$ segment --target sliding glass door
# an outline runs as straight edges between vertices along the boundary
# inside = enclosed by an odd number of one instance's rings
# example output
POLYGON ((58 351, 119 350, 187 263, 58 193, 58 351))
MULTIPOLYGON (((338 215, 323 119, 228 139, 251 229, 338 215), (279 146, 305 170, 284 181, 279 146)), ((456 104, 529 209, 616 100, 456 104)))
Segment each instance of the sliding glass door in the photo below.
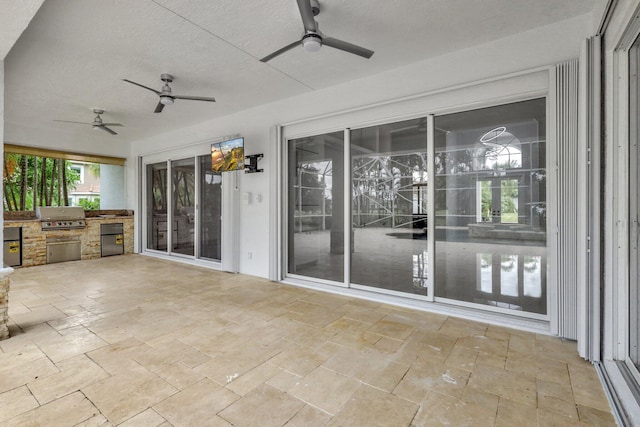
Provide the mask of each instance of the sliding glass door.
POLYGON ((289 140, 288 148, 288 273, 340 283, 344 282, 344 184, 344 132, 340 131, 306 138, 289 140))
POLYGON ((547 261, 546 238, 546 160, 545 141, 546 105, 545 98, 435 117, 435 208, 436 234, 435 297, 543 315, 547 314, 546 267, 547 261))
POLYGON ((168 169, 166 161, 161 163, 150 164, 146 166, 147 200, 146 212, 147 232, 147 248, 153 250, 166 252, 168 248, 169 231, 167 209, 168 205, 167 176, 168 169))
POLYGON ((172 252, 192 256, 194 255, 195 207, 196 202, 195 185, 195 161, 193 158, 171 161, 172 193, 172 225, 174 240, 172 244, 172 252))
POLYGON ((351 145, 352 219, 351 283, 418 295, 427 295, 428 283, 428 252, 427 239, 428 204, 427 191, 428 176, 427 133, 426 118, 412 120, 354 130, 350 134, 351 145))
POLYGON ((200 165, 200 177, 199 194, 200 206, 198 218, 200 225, 199 229, 200 249, 199 258, 221 261, 222 209, 222 174, 212 172, 211 155, 205 155, 198 158, 200 165))
POLYGON ((212 172, 210 154, 175 160, 170 160, 146 165, 146 249, 163 252, 173 256, 193 258, 219 262, 222 260, 222 174, 212 172))
POLYGON ((345 141, 344 131, 288 140, 288 274, 391 294, 403 295, 459 305, 483 306, 491 310, 526 313, 528 317, 545 318, 547 314, 546 155, 546 100, 542 98, 481 109, 349 130, 345 141))

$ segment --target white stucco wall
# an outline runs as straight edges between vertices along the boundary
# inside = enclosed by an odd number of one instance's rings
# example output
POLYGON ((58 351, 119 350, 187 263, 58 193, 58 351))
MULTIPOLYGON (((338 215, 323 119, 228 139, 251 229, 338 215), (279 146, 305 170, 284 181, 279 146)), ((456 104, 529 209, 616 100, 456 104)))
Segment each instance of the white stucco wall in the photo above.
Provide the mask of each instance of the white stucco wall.
MULTIPOLYGON (((0 140, 4 148, 4 62, 4 61, 0 59, 0 140)), ((0 221, 4 221, 4 209, 2 209, 0 213, 0 221)), ((4 266, 3 261, 3 251, 0 255, 0 267, 4 266)), ((4 164, 4 150, 3 148, 0 158, 4 164)), ((3 237, 3 228, 0 228, 0 241, 3 237)), ((0 196, 4 197, 3 188, 0 188, 0 196)))
MULTIPOLYGON (((275 162, 271 154, 275 139, 275 126, 379 103, 526 70, 535 69, 578 57, 582 40, 592 34, 594 17, 590 14, 472 48, 456 52, 359 80, 283 100, 137 142, 132 145, 130 158, 127 164, 127 176, 136 177, 136 156, 165 151, 156 157, 176 159, 195 154, 206 154, 210 148, 209 140, 227 135, 240 134, 245 137, 246 154, 264 153, 265 157, 259 164, 266 171, 261 174, 239 174, 239 192, 251 192, 253 196, 260 194, 263 202, 240 203, 239 272, 267 278, 269 271, 269 257, 278 255, 269 253, 269 202, 273 189, 270 185, 275 162), (248 260, 249 251, 254 255, 248 260), (182 145, 186 147, 171 150, 182 145)), ((135 181, 127 180, 128 207, 134 209, 138 206, 135 181)), ((326 130, 322 126, 340 126, 340 115, 334 119, 320 121, 315 130, 320 133, 326 130)), ((471 95, 467 100, 464 95, 456 97, 455 106, 461 108, 478 100, 471 95)), ((391 119, 396 115, 387 108, 377 112, 391 119)), ((403 114, 417 114, 432 111, 421 111, 417 102, 415 111, 404 111, 403 114)), ((367 120, 365 112, 361 120, 367 120)))

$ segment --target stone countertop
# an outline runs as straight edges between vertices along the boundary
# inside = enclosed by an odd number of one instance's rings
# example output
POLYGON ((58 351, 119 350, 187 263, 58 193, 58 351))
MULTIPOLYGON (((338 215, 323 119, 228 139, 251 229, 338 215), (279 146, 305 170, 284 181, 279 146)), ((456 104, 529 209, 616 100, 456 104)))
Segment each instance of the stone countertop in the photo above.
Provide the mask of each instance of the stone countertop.
MULTIPOLYGON (((134 211, 123 209, 121 210, 85 210, 85 219, 101 219, 117 217, 134 217, 134 211)), ((4 222, 18 222, 41 221, 36 216, 35 211, 9 211, 4 213, 4 222)))
POLYGON ((90 217, 89 217, 84 218, 88 221, 96 220, 119 219, 133 218, 135 216, 131 215, 102 215, 104 216, 90 217))

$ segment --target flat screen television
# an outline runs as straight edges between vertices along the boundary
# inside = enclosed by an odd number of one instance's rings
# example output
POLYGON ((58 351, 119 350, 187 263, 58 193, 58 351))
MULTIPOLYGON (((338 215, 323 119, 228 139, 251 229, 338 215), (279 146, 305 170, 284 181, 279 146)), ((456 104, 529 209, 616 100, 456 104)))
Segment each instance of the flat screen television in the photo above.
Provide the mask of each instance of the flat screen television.
POLYGON ((212 172, 224 172, 244 169, 244 138, 242 137, 241 137, 217 143, 213 143, 211 147, 211 156, 212 172))

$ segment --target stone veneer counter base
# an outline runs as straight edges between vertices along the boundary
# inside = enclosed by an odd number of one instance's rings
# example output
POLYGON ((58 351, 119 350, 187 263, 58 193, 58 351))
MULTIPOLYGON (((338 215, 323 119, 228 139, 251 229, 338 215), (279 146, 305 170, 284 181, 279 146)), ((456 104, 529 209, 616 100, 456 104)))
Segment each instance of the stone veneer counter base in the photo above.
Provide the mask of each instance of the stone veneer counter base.
POLYGON ((8 310, 9 288, 10 283, 9 274, 14 270, 11 268, 5 268, 0 271, 0 340, 3 340, 9 338, 8 320, 8 310))
POLYGON ((28 267, 46 264, 47 256, 47 249, 46 244, 47 238, 77 238, 81 243, 81 260, 101 258, 101 248, 100 233, 102 224, 122 223, 124 230, 124 254, 133 254, 134 242, 134 216, 117 216, 109 218, 97 217, 86 217, 87 227, 80 229, 42 231, 41 220, 4 220, 4 227, 22 227, 22 267, 28 267))

